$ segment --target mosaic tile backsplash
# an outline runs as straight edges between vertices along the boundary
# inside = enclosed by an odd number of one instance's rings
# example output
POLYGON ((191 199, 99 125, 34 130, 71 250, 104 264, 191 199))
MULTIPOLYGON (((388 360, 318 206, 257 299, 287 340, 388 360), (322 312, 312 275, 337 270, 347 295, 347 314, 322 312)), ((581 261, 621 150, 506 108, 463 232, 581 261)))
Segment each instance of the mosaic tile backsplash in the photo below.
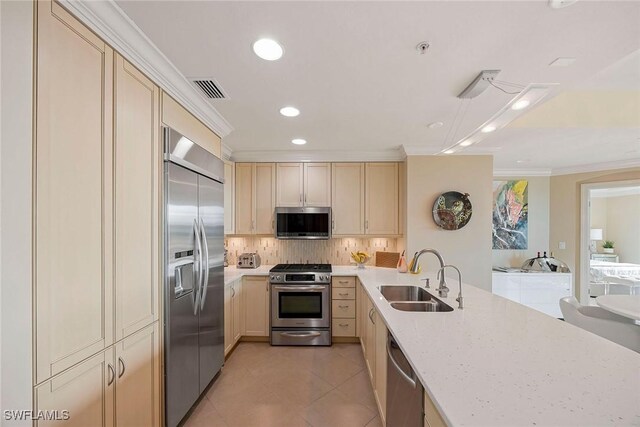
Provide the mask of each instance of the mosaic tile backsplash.
POLYGON ((229 237, 225 238, 225 247, 228 251, 228 259, 229 265, 236 265, 238 255, 247 252, 257 252, 260 256, 262 265, 272 265, 280 263, 328 263, 336 265, 346 265, 353 264, 349 253, 360 250, 368 253, 373 257, 367 265, 375 265, 375 252, 398 252, 398 243, 396 238, 337 238, 326 240, 279 240, 272 237, 229 237))

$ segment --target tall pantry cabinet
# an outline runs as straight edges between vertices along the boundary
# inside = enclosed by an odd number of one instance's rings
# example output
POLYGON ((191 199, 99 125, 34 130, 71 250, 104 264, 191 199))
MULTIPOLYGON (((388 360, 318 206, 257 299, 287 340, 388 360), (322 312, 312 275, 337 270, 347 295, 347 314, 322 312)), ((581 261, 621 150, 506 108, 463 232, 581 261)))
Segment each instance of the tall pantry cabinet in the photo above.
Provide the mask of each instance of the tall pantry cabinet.
POLYGON ((36 127, 34 196, 35 202, 35 285, 34 294, 35 353, 34 406, 36 410, 69 410, 69 425, 160 425, 160 336, 159 325, 160 259, 160 212, 161 146, 159 138, 159 88, 55 2, 39 0, 37 7, 36 127))

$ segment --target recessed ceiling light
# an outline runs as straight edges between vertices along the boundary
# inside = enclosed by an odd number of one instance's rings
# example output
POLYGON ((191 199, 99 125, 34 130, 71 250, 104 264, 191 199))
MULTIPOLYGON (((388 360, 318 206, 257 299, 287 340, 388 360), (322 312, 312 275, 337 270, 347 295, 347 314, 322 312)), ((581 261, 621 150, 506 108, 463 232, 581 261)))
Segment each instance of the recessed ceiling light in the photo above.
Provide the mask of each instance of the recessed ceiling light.
POLYGON ((443 122, 439 121, 431 123, 426 126, 430 129, 434 129, 439 128, 443 126, 443 122))
POLYGON ((296 138, 291 141, 294 144, 299 145, 303 145, 307 143, 307 141, 303 139, 296 138))
POLYGON ((516 163, 520 164, 525 163, 529 163, 530 161, 530 159, 520 159, 522 160, 517 160, 516 163))
POLYGON ((511 108, 514 110, 520 110, 525 108, 531 103, 527 100, 523 100, 520 100, 514 103, 511 108))
POLYGON ((469 146, 473 143, 472 142, 471 140, 465 140, 460 143, 460 146, 465 147, 469 146))
POLYGON ((284 116, 289 117, 295 117, 299 115, 300 111, 296 108, 291 106, 287 106, 280 109, 280 113, 284 116))
POLYGON ((274 61, 272 60, 277 60, 282 57, 283 53, 283 48, 275 41, 271 39, 260 39, 253 44, 253 50, 257 56, 265 60, 274 61))
POLYGON ((444 153, 445 154, 452 154, 456 151, 452 149, 447 149, 449 150, 445 150, 444 153))
POLYGON ((492 132, 496 130, 496 127, 493 125, 488 125, 484 127, 481 130, 482 133, 488 133, 492 132))

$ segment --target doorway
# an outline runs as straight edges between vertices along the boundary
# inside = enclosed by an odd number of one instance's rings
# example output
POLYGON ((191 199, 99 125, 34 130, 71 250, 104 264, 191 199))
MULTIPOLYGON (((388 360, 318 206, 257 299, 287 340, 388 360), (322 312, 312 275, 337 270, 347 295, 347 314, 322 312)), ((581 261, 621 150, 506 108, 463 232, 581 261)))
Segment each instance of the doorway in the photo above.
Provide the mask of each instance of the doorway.
POLYGON ((581 185, 581 236, 579 284, 581 305, 595 304, 595 297, 605 294, 640 294, 640 180, 626 181, 585 184, 581 185))

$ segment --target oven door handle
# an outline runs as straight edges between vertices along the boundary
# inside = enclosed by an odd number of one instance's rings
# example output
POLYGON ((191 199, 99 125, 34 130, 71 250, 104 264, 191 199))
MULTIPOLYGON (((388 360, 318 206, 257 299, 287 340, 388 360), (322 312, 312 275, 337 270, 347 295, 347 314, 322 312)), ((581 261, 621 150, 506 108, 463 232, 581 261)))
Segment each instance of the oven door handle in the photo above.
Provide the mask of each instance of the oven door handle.
POLYGON ((277 290, 290 291, 305 291, 309 292, 328 289, 327 288, 327 286, 273 286, 273 289, 277 290))
POLYGON ((319 332, 315 332, 311 331, 313 332, 281 332, 280 335, 295 338, 304 338, 317 337, 321 335, 321 333, 319 332))

